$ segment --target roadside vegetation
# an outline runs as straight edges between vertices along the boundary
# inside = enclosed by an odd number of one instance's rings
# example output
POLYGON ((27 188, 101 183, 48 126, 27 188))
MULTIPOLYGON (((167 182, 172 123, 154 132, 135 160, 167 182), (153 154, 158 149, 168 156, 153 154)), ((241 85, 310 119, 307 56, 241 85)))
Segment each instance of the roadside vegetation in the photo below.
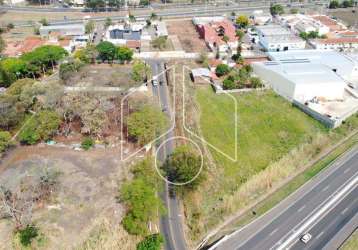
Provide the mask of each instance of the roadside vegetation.
POLYGON ((358 230, 355 230, 355 231, 346 241, 340 248, 340 250, 354 250, 358 248, 358 230))
MULTIPOLYGON (((208 157, 209 161, 207 180, 196 193, 186 195, 184 200, 187 216, 189 234, 194 241, 229 215, 251 204, 259 197, 276 187, 277 183, 289 177, 301 168, 326 147, 335 143, 357 127, 358 117, 354 116, 343 125, 335 130, 330 131, 317 121, 305 114, 277 95, 270 91, 234 95, 238 103, 238 155, 237 162, 231 161, 213 149, 209 148, 208 157)), ((234 113, 234 101, 227 96, 215 95, 210 88, 197 88, 197 101, 200 106, 200 130, 205 139, 226 154, 233 157, 235 152, 234 113)))

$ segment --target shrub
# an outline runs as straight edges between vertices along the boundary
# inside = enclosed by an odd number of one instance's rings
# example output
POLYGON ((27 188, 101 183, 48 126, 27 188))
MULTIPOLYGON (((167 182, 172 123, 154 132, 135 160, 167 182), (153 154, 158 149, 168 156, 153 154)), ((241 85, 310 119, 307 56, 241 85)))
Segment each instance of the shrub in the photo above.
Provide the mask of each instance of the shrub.
POLYGON ((339 5, 339 1, 335 0, 334 0, 330 2, 329 7, 330 9, 334 9, 338 8, 340 4, 339 5))
POLYGON ((5 131, 0 131, 0 152, 4 152, 9 146, 11 146, 12 142, 11 144, 11 134, 9 132, 5 131))
POLYGON ((250 80, 250 82, 253 88, 259 88, 263 86, 261 79, 257 77, 251 77, 250 80))
POLYGON ((236 85, 234 81, 228 78, 226 78, 223 82, 223 89, 228 90, 237 88, 236 87, 236 85))
POLYGON ((270 11, 271 15, 276 16, 274 15, 279 15, 284 14, 284 10, 282 5, 278 4, 274 4, 270 7, 270 11))
POLYGON ((19 230, 18 234, 19 234, 20 243, 24 246, 28 246, 31 244, 32 240, 38 236, 38 229, 33 225, 27 225, 25 229, 19 230))
POLYGON ((216 75, 220 77, 229 73, 230 71, 230 69, 228 65, 224 64, 219 64, 216 68, 216 75))
POLYGON ((145 238, 145 239, 138 243, 137 248, 137 250, 160 250, 161 248, 162 243, 163 245, 164 240, 161 234, 153 234, 146 237, 145 238))
POLYGON ((84 150, 88 150, 92 147, 95 145, 93 144, 95 144, 93 139, 89 137, 87 137, 83 139, 81 145, 81 146, 84 150))

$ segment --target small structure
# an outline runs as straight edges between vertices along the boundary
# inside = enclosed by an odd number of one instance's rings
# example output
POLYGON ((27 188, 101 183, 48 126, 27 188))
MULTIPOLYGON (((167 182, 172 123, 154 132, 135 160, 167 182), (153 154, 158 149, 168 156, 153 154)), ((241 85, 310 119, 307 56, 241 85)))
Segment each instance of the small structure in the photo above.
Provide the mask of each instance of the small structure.
POLYGON ((60 34, 62 36, 69 36, 73 37, 76 36, 81 36, 85 35, 85 28, 83 24, 72 24, 68 25, 57 25, 41 26, 39 30, 41 36, 43 37, 47 37, 52 32, 56 32, 60 34))
POLYGON ((156 30, 156 36, 161 37, 161 36, 166 37, 168 36, 168 33, 167 28, 165 22, 161 21, 159 22, 158 22, 154 25, 156 30))
POLYGON ((251 18, 253 20, 254 24, 259 25, 264 25, 270 23, 272 20, 272 16, 268 13, 264 13, 263 10, 256 10, 254 11, 253 12, 251 18))
POLYGON ((196 83, 210 83, 213 74, 209 69, 205 68, 195 68, 197 69, 192 69, 191 72, 192 80, 196 83))
POLYGON ((339 37, 337 38, 317 39, 315 39, 308 42, 316 49, 321 50, 329 50, 348 51, 358 49, 358 37, 339 37))

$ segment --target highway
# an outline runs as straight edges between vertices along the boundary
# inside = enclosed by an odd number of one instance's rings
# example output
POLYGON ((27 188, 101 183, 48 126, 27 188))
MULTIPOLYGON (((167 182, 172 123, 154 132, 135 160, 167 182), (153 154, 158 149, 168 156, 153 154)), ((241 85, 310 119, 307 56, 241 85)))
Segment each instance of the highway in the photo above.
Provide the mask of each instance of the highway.
MULTIPOLYGON (((165 182, 164 190, 160 195, 168 212, 160 218, 160 230, 165 239, 165 250, 185 250, 186 248, 185 240, 182 225, 182 218, 180 211, 179 200, 176 198, 175 193, 172 186, 165 182)), ((170 103, 169 92, 165 75, 164 62, 157 60, 148 60, 147 63, 152 67, 153 76, 158 75, 158 81, 163 83, 153 87, 153 93, 155 97, 159 102, 162 109, 170 119, 172 115, 171 107, 170 103)), ((163 145, 158 152, 158 161, 164 162, 167 156, 171 154, 175 148, 174 141, 170 140, 163 145)), ((171 129, 161 141, 171 138, 175 136, 174 131, 171 129)))
POLYGON ((334 242, 330 240, 336 235, 340 233, 341 229, 353 220, 353 227, 349 229, 351 231, 358 226, 357 216, 358 212, 358 147, 355 147, 310 181, 275 207, 265 214, 248 225, 228 236, 210 248, 211 250, 246 249, 256 249, 260 250, 267 249, 334 249, 343 242, 334 242), (307 232, 312 235, 312 239, 306 244, 300 241, 300 237, 307 232))
MULTIPOLYGON (((155 10, 148 8, 130 10, 132 14, 138 19, 146 19, 150 17, 152 12, 156 13, 158 17, 171 18, 189 18, 197 16, 220 15, 227 13, 230 13, 234 11, 243 14, 251 14, 255 10, 264 10, 268 11, 271 2, 267 1, 262 3, 252 2, 247 2, 239 4, 228 5, 220 6, 206 5, 194 6, 186 6, 181 8, 175 7, 171 7, 159 8, 155 10)), ((52 25, 56 24, 60 25, 82 23, 83 21, 82 17, 80 18, 66 18, 66 20, 53 20, 49 22, 52 25)), ((110 16, 113 21, 123 19, 129 12, 122 10, 113 15, 110 16)), ((316 6, 316 4, 310 3, 303 4, 299 3, 292 3, 291 6, 299 8, 316 6)), ((15 26, 20 26, 27 27, 32 25, 27 20, 23 22, 14 22, 15 26)), ((96 21, 105 21, 108 16, 104 15, 102 16, 92 17, 89 19, 96 21)), ((8 11, 24 11, 24 9, 16 9, 12 8, 2 7, 3 9, 7 8, 8 11)), ((63 12, 65 16, 67 12, 63 12)), ((54 11, 58 9, 52 9, 54 11)), ((89 12, 88 15, 92 15, 89 12)))

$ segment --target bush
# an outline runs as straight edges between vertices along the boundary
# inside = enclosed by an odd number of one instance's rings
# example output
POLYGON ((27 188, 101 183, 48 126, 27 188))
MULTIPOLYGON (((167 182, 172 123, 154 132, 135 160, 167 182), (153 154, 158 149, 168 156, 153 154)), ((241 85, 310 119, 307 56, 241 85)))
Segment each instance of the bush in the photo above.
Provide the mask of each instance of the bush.
POLYGON ((230 69, 228 65, 224 64, 219 64, 216 68, 216 74, 219 78, 220 77, 229 73, 230 71, 230 69))
POLYGON ((95 144, 93 139, 89 137, 87 137, 83 139, 81 145, 81 146, 84 150, 88 150, 92 147, 95 145, 93 144, 95 144))
POLYGON ((59 75, 62 80, 66 80, 69 79, 72 74, 72 73, 80 71, 78 70, 85 65, 82 61, 78 60, 74 60, 71 62, 63 63, 60 65, 59 74, 59 75))
POLYGON ((28 246, 31 244, 32 240, 38 236, 38 230, 35 226, 31 225, 27 225, 26 228, 23 229, 18 231, 20 242, 23 246, 28 246))
POLYGON ((226 90, 235 89, 237 87, 235 83, 232 79, 226 78, 223 82, 223 89, 226 90))
POLYGON ((9 132, 5 131, 0 131, 0 152, 4 152, 9 146, 11 146, 12 142, 11 144, 11 134, 9 132))
POLYGON ((329 7, 330 9, 334 9, 339 8, 339 4, 340 6, 339 1, 335 0, 334 0, 330 2, 329 7))
POLYGON ((263 86, 261 79, 257 77, 251 77, 250 80, 250 82, 253 88, 259 88, 263 86))
POLYGON ((32 145, 39 141, 40 139, 47 140, 55 133, 57 129, 60 124, 61 120, 57 113, 53 111, 47 110, 42 110, 29 120, 19 135, 19 138, 22 143, 32 145))
POLYGON ((282 5, 278 4, 274 4, 270 7, 270 11, 271 15, 276 16, 274 15, 279 15, 284 14, 284 10, 282 5))
POLYGON ((153 234, 148 236, 145 239, 138 243, 137 248, 137 250, 160 250, 161 248, 162 243, 163 245, 164 240, 161 234, 153 234))

